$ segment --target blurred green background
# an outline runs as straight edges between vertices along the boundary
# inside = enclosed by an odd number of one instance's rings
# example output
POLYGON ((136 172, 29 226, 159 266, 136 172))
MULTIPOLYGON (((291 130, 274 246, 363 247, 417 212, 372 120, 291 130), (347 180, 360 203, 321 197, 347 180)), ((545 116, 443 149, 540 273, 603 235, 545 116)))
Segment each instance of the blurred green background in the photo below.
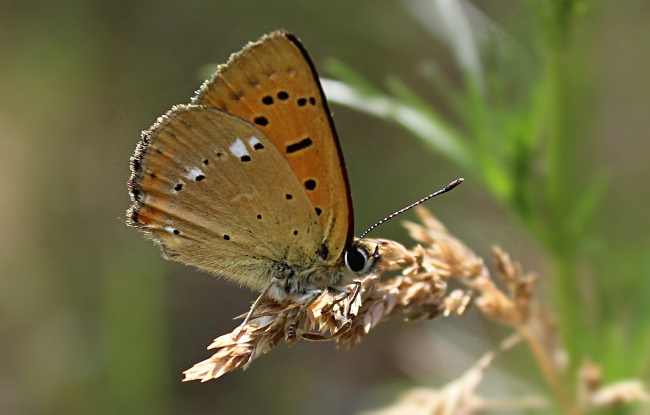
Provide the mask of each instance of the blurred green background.
MULTIPOLYGON (((366 81, 381 87, 389 74, 398 77, 444 116, 450 105, 417 74, 416 65, 433 61, 455 84, 462 78, 448 46, 415 20, 401 1, 378 0, 313 2, 245 0, 235 1, 0 1, 0 189, 0 227, 4 235, 0 252, 0 414, 165 414, 190 413, 347 414, 384 405, 401 389, 415 384, 442 385, 462 373, 476 358, 510 331, 471 313, 463 317, 413 324, 396 321, 381 325, 352 351, 336 350, 332 344, 301 342, 291 349, 282 346, 256 361, 247 372, 239 371, 207 383, 181 383, 182 371, 213 354, 205 349, 212 339, 235 328, 233 317, 246 311, 255 294, 161 258, 157 247, 125 224, 129 160, 141 133, 172 105, 187 102, 204 79, 206 65, 222 63, 245 44, 279 27, 299 35, 323 76, 329 77, 327 59, 333 57, 361 74, 366 81)), ((580 348, 599 361, 606 360, 610 378, 648 376, 648 352, 629 348, 627 333, 647 333, 650 278, 649 200, 650 108, 649 2, 626 0, 618 2, 573 2, 582 8, 572 22, 578 34, 566 53, 573 55, 576 90, 570 90, 572 109, 564 120, 583 137, 569 161, 581 178, 605 174, 610 183, 598 205, 578 261, 580 299, 574 311, 585 316, 608 316, 591 320, 593 338, 621 348, 604 352, 589 342, 580 348)), ((556 301, 548 279, 553 270, 548 251, 517 215, 483 186, 485 181, 432 151, 402 128, 332 103, 353 190, 357 234, 387 214, 463 175, 468 180, 459 189, 426 205, 460 238, 488 260, 491 246, 497 243, 541 278, 539 294, 549 303, 556 301)), ((474 2, 527 55, 542 38, 535 2, 489 1, 474 2)), ((545 389, 524 349, 510 353, 482 391, 488 396, 511 396, 545 389)), ((376 230, 373 235, 411 244, 397 219, 376 230)))

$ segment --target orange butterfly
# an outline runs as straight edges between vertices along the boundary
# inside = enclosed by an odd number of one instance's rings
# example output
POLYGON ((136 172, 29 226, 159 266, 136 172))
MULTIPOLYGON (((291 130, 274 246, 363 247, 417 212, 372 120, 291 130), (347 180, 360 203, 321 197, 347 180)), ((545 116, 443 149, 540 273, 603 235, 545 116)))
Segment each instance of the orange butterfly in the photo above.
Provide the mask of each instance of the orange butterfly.
POLYGON ((232 56, 200 90, 189 105, 175 106, 144 133, 131 160, 130 192, 133 203, 127 213, 129 225, 143 231, 162 247, 165 256, 233 280, 281 302, 303 302, 325 289, 340 287, 371 271, 380 259, 375 246, 362 240, 353 240, 353 212, 346 170, 332 119, 313 64, 301 43, 291 34, 277 30, 232 56))

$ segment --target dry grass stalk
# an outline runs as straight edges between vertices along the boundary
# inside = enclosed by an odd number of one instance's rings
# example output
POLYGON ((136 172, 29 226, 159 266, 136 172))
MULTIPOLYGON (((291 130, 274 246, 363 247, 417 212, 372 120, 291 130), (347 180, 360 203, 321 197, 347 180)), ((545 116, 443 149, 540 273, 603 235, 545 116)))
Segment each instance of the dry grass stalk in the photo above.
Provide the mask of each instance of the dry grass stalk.
POLYGON ((484 377, 485 372, 497 355, 509 349, 520 342, 522 338, 517 334, 513 334, 502 342, 496 349, 486 353, 470 368, 461 376, 440 389, 431 389, 417 388, 408 391, 391 406, 377 411, 365 412, 364 415, 468 415, 476 413, 481 413, 487 410, 497 411, 504 411, 514 409, 536 409, 549 407, 549 402, 545 398, 534 396, 529 396, 512 400, 497 400, 484 398, 476 392, 484 377))
POLYGON ((208 348, 220 349, 215 355, 185 371, 185 381, 214 379, 238 368, 247 368, 255 358, 269 351, 283 341, 293 345, 300 337, 312 340, 335 340, 337 346, 346 345, 350 347, 360 342, 373 327, 385 319, 399 315, 408 320, 430 319, 451 314, 463 314, 474 295, 476 304, 486 316, 515 325, 526 321, 534 277, 522 275, 520 268, 512 264, 508 256, 499 250, 495 250, 498 269, 510 291, 510 296, 499 290, 490 278, 482 259, 446 231, 442 224, 422 208, 417 210, 423 225, 406 223, 411 235, 419 244, 412 251, 393 241, 377 240, 382 259, 379 270, 360 281, 358 285, 347 286, 349 293, 337 294, 325 291, 308 307, 297 304, 281 305, 266 299, 256 310, 256 316, 240 329, 219 337, 208 348), (447 280, 455 277, 469 289, 447 291, 447 280), (383 282, 378 279, 383 272, 401 269, 402 274, 383 282))
POLYGON ((631 402, 650 402, 650 395, 645 389, 643 383, 639 380, 634 379, 624 380, 605 385, 602 384, 603 381, 602 368, 598 365, 587 359, 582 362, 578 372, 578 379, 579 401, 581 409, 585 411, 594 408, 616 408, 631 402))

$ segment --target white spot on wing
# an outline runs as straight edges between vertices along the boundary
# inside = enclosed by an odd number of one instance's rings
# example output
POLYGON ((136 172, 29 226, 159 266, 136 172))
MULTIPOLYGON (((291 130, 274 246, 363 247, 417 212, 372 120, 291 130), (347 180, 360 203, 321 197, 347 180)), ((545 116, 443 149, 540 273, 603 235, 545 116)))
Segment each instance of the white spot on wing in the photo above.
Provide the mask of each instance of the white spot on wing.
POLYGON ((191 180, 195 180, 197 176, 204 175, 204 174, 201 169, 194 167, 196 168, 192 168, 186 176, 187 178, 191 180))
POLYGON ((230 147, 230 150, 232 154, 239 158, 240 158, 244 156, 249 155, 249 153, 244 143, 241 139, 238 138, 230 147))
POLYGON ((173 235, 176 230, 175 228, 168 226, 164 228, 166 229, 165 230, 173 235))
POLYGON ((252 135, 249 139, 249 144, 251 148, 254 148, 255 145, 260 143, 260 141, 257 137, 253 136, 252 135))

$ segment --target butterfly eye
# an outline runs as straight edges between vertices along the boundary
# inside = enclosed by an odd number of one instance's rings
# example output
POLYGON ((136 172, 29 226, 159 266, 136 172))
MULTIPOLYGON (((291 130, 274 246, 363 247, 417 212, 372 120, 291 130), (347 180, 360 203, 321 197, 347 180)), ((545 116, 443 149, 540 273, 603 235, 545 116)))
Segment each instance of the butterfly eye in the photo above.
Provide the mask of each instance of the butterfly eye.
POLYGON ((375 256, 370 253, 365 246, 355 243, 346 251, 345 258, 346 267, 353 272, 358 273, 364 273, 370 270, 375 261, 375 256))

